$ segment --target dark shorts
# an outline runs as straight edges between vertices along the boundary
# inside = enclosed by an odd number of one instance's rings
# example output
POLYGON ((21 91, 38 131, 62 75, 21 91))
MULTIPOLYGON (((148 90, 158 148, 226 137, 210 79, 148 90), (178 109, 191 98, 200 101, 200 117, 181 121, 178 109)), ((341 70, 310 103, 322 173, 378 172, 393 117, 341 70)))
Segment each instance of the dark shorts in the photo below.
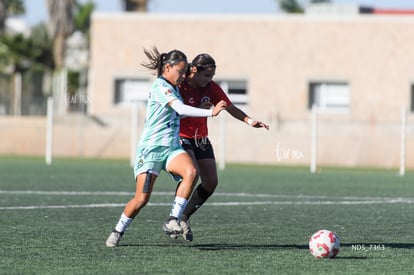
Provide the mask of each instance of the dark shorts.
POLYGON ((211 144, 209 139, 207 137, 203 138, 195 139, 190 139, 181 137, 180 140, 181 144, 184 149, 185 150, 189 150, 193 151, 195 156, 197 160, 210 158, 208 159, 215 159, 213 148, 211 144))

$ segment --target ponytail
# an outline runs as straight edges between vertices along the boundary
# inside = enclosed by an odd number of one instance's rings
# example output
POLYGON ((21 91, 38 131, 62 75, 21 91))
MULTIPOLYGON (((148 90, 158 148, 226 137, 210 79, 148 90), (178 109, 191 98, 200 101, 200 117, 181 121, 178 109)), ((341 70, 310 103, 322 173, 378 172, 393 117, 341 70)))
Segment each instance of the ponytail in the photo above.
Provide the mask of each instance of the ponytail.
POLYGON ((148 62, 142 62, 141 65, 146 68, 150 70, 155 71, 156 75, 159 76, 163 74, 164 68, 166 64, 174 65, 182 61, 183 61, 187 62, 187 58, 185 54, 182 52, 178 50, 173 50, 167 53, 162 53, 160 54, 158 50, 154 45, 151 50, 144 49, 144 53, 147 57, 148 58, 148 62))

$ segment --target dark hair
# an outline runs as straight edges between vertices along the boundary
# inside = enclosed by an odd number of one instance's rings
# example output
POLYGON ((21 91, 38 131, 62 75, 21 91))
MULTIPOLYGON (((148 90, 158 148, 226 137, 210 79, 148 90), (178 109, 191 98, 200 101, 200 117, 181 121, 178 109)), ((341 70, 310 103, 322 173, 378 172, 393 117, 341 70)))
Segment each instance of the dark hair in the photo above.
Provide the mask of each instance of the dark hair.
POLYGON ((196 67, 199 72, 208 68, 216 68, 215 59, 214 61, 213 57, 208 54, 204 53, 198 55, 192 60, 191 65, 191 67, 196 67))
POLYGON ((186 55, 182 52, 178 50, 173 50, 167 53, 159 53, 158 49, 154 46, 151 50, 144 49, 144 52, 148 59, 149 59, 148 63, 142 62, 141 65, 146 68, 152 70, 156 71, 156 75, 159 76, 163 73, 164 69, 164 66, 167 64, 174 65, 182 61, 188 63, 186 55))

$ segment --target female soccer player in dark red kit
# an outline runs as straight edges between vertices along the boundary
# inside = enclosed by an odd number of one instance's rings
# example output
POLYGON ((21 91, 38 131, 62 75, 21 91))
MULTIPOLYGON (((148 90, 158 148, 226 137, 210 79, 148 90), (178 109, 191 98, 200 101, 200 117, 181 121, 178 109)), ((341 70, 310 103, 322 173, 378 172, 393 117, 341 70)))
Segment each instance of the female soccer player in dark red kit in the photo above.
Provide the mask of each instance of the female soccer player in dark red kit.
MULTIPOLYGON (((189 223, 189 219, 207 200, 212 195, 218 184, 218 180, 216 164, 213 148, 208 137, 207 117, 187 117, 181 119, 180 126, 180 139, 183 147, 193 159, 199 172, 201 182, 194 191, 185 209, 181 218, 180 225, 183 231, 182 235, 185 240, 189 241, 193 241, 193 235, 189 223)), ((228 105, 225 110, 235 118, 253 127, 269 129, 269 126, 262 122, 251 118, 233 104, 219 85, 212 80, 215 74, 216 68, 215 60, 209 54, 198 54, 189 66, 189 70, 183 83, 180 84, 180 93, 185 104, 195 107, 204 108, 209 108, 215 105, 223 99, 228 105)))

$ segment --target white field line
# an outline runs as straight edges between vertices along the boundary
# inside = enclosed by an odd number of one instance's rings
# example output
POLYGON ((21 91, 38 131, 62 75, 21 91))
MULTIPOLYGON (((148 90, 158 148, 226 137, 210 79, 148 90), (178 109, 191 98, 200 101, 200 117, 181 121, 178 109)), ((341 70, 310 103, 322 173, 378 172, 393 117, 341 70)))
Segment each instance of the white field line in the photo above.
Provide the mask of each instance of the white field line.
MULTIPOLYGON (((352 201, 274 201, 252 202, 221 202, 207 203, 204 205, 219 206, 238 206, 261 205, 355 205, 378 204, 400 204, 398 203, 412 204, 414 203, 414 199, 409 199, 397 198, 393 200, 374 200, 352 201)), ((0 207, 0 210, 19 210, 42 209, 59 209, 82 208, 101 208, 124 207, 125 203, 121 204, 117 203, 106 203, 104 204, 94 204, 72 205, 53 205, 21 206, 6 206, 0 207)), ((170 206, 172 203, 148 203, 147 206, 170 206)))
MULTIPOLYGON (((267 198, 282 198, 309 199, 352 200, 366 200, 370 201, 373 200, 377 201, 410 200, 414 200, 414 198, 388 197, 374 197, 352 196, 332 196, 300 195, 302 194, 296 195, 268 194, 246 193, 214 193, 214 196, 237 197, 267 198)), ((127 192, 105 191, 46 191, 24 190, 0 190, 0 194, 23 195, 54 195, 59 196, 63 195, 74 196, 133 196, 135 192, 127 192)), ((152 192, 151 196, 152 195, 165 196, 171 196, 175 194, 172 192, 152 192)))
MULTIPOLYGON (((268 198, 300 199, 300 201, 264 201, 242 202, 220 202, 206 203, 206 205, 219 206, 237 206, 260 205, 356 205, 379 204, 414 204, 414 198, 390 197, 360 197, 348 196, 340 197, 320 196, 298 195, 259 194, 245 193, 215 193, 214 196, 239 197, 262 198, 268 198)), ((23 190, 0 190, 0 194, 9 195, 51 195, 62 196, 66 195, 81 196, 101 196, 105 195, 110 196, 131 196, 135 193, 129 192, 90 192, 84 191, 80 192, 76 191, 45 191, 23 190)), ((45 205, 23 206, 1 206, 0 210, 18 210, 41 209, 59 209, 82 208, 101 208, 122 207, 126 204, 112 203, 104 203, 102 204, 89 204, 67 205, 45 205)), ((153 192, 152 195, 167 196, 173 196, 174 192, 153 192)), ((148 203, 148 206, 170 206, 172 203, 148 203)))

